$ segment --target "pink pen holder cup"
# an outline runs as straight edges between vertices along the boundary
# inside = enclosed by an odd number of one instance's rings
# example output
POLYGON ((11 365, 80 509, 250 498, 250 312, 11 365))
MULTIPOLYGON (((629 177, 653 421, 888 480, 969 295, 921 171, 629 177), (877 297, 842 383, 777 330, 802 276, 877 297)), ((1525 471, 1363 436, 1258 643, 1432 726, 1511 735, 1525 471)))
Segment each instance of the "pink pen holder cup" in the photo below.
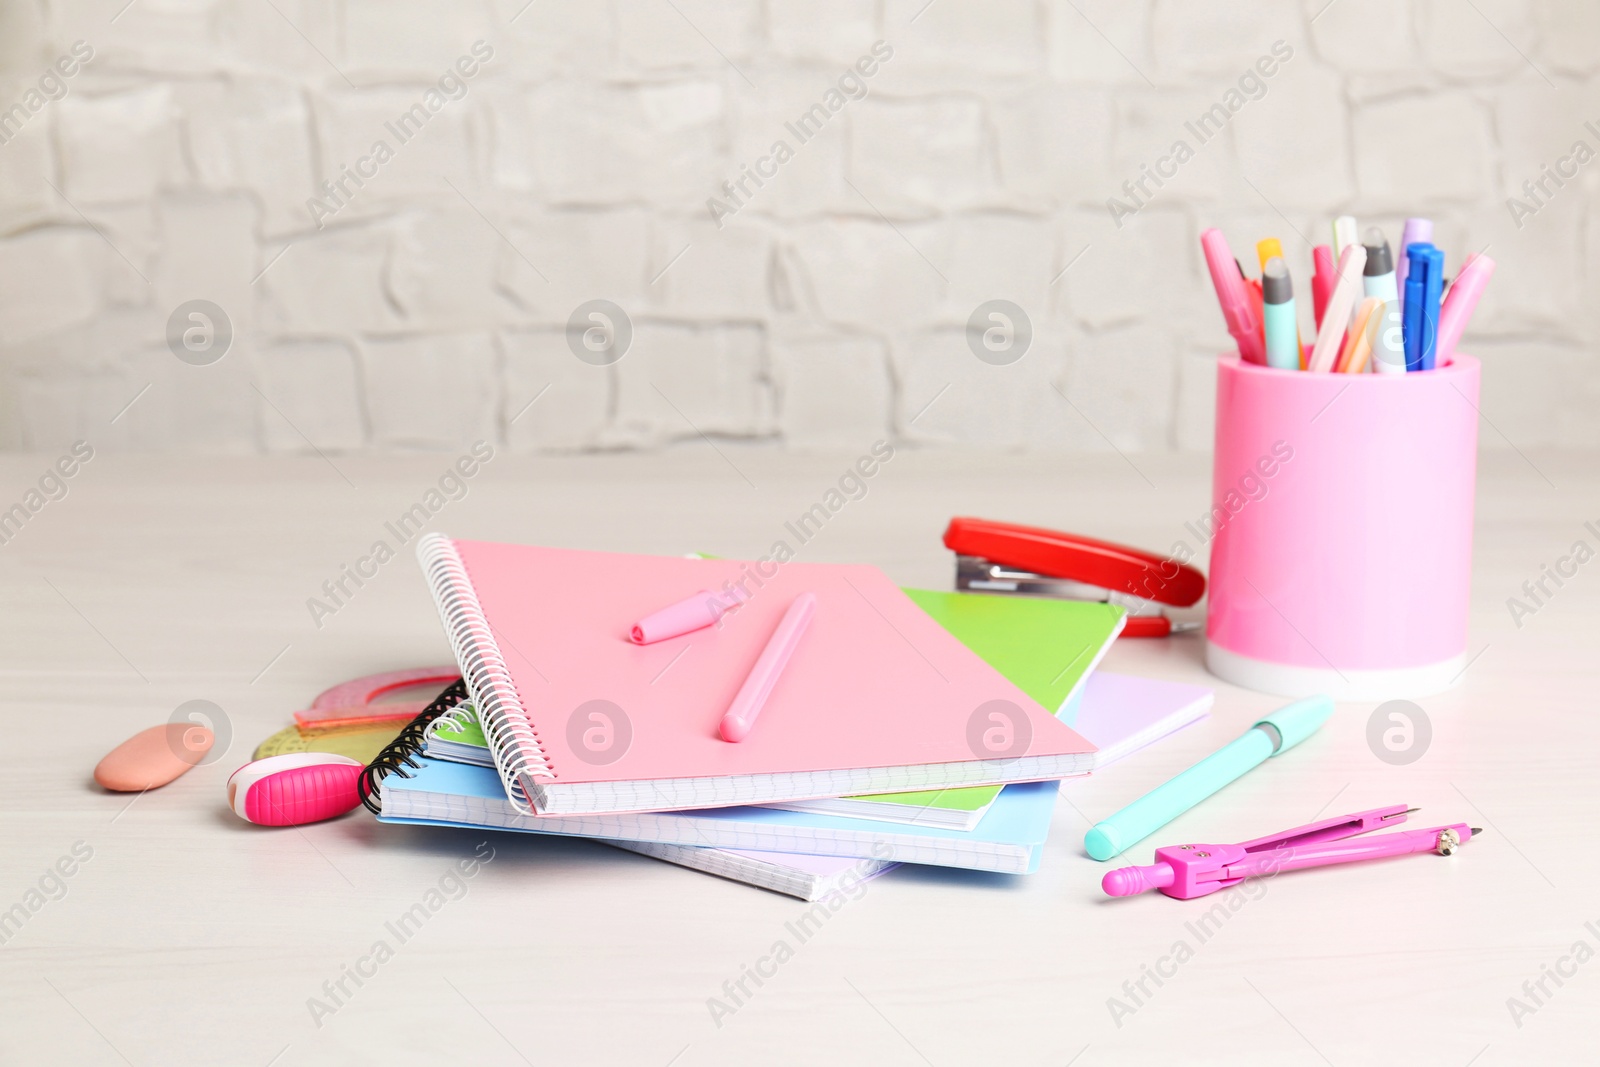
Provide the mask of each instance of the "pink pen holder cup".
POLYGON ((1296 697, 1319 693, 1354 701, 1422 696, 1444 690, 1458 680, 1466 665, 1480 370, 1479 361, 1459 353, 1446 368, 1402 375, 1316 373, 1275 369, 1224 355, 1218 366, 1206 665, 1220 678, 1251 689, 1296 697))

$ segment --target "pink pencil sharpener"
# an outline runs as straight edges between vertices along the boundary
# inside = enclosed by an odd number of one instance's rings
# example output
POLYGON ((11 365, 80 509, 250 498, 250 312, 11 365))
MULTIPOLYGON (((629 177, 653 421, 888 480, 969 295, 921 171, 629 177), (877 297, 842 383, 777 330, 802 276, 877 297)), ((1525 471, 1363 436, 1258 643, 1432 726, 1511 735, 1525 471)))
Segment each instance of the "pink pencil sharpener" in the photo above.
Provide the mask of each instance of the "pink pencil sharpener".
POLYGON ((250 823, 272 826, 293 826, 334 818, 351 810, 361 802, 357 784, 365 765, 349 757, 328 753, 305 752, 273 756, 246 764, 231 775, 227 783, 229 805, 236 814, 250 823))

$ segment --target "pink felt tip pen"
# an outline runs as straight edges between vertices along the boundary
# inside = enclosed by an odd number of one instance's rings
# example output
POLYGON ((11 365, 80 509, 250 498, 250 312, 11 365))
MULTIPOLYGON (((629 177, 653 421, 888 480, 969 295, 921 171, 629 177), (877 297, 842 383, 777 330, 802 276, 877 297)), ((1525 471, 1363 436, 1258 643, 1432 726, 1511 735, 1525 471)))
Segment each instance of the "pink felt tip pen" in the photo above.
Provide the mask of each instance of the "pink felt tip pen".
POLYGON ((737 606, 737 598, 722 597, 707 590, 701 590, 686 598, 667 606, 638 621, 630 628, 629 637, 632 642, 642 645, 653 643, 715 625, 723 615, 737 606))
POLYGON ((1242 359, 1250 363, 1265 364, 1266 359, 1261 317, 1257 305, 1240 273, 1240 267, 1220 230, 1211 227, 1201 234, 1201 241, 1207 264, 1229 333, 1235 339, 1242 359))
POLYGON ((747 736, 804 635, 815 612, 816 596, 808 592, 797 597, 789 607, 721 720, 720 735, 726 742, 740 742, 747 736))
POLYGON ((1449 289, 1441 310, 1437 347, 1436 366, 1444 366, 1449 363, 1467 324, 1496 266, 1495 261, 1486 255, 1476 254, 1469 257, 1449 289))

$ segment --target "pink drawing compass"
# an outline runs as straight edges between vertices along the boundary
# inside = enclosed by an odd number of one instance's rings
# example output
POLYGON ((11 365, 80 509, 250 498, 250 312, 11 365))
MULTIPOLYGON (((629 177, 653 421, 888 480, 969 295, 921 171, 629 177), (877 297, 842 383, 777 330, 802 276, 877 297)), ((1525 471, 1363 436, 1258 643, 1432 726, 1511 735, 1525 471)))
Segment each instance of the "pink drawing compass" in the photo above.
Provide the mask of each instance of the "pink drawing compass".
POLYGON ((1332 818, 1239 844, 1188 844, 1158 848, 1153 865, 1124 867, 1105 874, 1101 886, 1109 896, 1131 896, 1153 888, 1177 900, 1201 897, 1238 884, 1245 878, 1272 875, 1286 871, 1432 851, 1448 856, 1482 830, 1462 824, 1402 831, 1354 841, 1345 840, 1403 820, 1416 809, 1400 804, 1332 818))

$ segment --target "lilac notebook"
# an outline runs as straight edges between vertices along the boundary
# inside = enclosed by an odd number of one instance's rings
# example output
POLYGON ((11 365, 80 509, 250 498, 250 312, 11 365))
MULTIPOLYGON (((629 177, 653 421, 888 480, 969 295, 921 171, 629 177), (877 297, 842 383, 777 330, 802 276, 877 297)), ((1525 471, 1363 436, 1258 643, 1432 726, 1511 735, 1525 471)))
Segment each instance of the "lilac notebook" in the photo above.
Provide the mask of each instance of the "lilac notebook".
POLYGON ((1074 728, 1097 747, 1094 765, 1096 771, 1147 746, 1208 715, 1215 695, 1211 689, 1193 685, 1097 671, 1087 680, 1074 728))
POLYGON ((606 841, 610 845, 716 875, 812 901, 837 893, 856 897, 858 886, 899 865, 891 861, 877 859, 797 854, 738 849, 727 849, 648 842, 606 841))

